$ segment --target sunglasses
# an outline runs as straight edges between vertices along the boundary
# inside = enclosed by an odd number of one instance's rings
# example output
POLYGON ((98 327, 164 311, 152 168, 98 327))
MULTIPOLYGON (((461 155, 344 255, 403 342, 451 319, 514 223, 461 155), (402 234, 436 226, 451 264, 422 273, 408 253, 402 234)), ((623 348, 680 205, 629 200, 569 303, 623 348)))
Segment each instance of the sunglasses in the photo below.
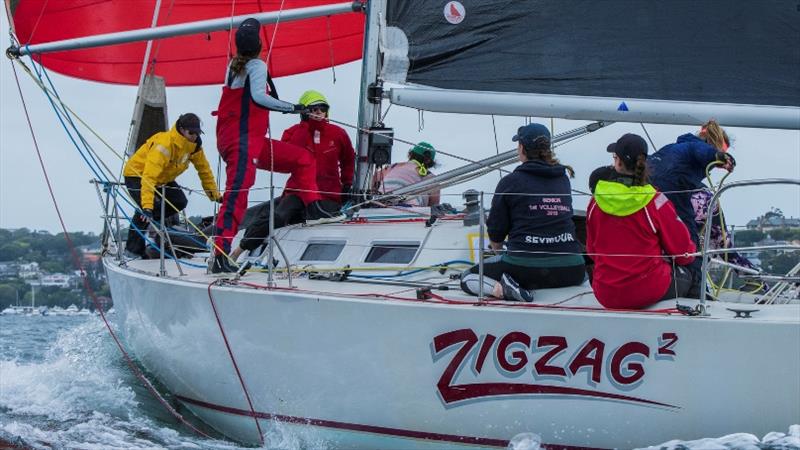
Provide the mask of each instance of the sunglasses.
POLYGON ((314 112, 322 112, 327 113, 329 109, 329 107, 324 105, 314 105, 309 107, 309 111, 314 112))

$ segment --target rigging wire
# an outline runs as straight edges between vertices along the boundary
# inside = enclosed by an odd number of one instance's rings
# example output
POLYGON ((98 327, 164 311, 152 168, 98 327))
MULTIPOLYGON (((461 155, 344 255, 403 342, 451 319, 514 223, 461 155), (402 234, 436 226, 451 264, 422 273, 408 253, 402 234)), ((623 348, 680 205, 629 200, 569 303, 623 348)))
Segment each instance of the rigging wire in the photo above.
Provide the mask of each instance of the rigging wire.
POLYGON ((221 280, 215 280, 209 284, 207 290, 209 299, 218 327, 220 331, 226 348, 243 391, 251 413, 256 425, 259 437, 259 443, 262 447, 264 444, 264 440, 263 433, 248 390, 238 365, 235 358, 226 333, 223 326, 215 301, 212 295, 211 287, 221 282, 221 280))
POLYGON ((107 319, 96 294, 88 281, 85 269, 80 261, 76 248, 67 229, 52 187, 33 128, 21 88, 16 69, 12 63, 12 69, 20 98, 42 172, 55 210, 64 235, 69 246, 74 266, 80 271, 83 282, 84 288, 89 294, 105 325, 132 372, 144 385, 147 390, 163 405, 168 412, 180 422, 199 435, 205 438, 212 439, 208 435, 195 427, 190 423, 164 399, 136 365, 120 341, 107 319))

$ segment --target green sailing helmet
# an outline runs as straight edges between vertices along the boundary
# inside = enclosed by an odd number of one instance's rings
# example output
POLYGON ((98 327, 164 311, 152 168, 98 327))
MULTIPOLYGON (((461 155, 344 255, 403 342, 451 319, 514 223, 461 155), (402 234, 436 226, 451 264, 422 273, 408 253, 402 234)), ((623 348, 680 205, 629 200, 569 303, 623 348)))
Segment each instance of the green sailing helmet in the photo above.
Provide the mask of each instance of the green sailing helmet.
POLYGON ((306 107, 314 105, 321 105, 330 106, 327 100, 323 94, 317 91, 313 90, 308 90, 303 93, 300 98, 298 103, 306 107))
POLYGON ((430 143, 422 141, 420 142, 411 149, 410 152, 424 157, 426 152, 429 152, 430 157, 432 161, 436 159, 435 158, 436 152, 434 148, 430 143))

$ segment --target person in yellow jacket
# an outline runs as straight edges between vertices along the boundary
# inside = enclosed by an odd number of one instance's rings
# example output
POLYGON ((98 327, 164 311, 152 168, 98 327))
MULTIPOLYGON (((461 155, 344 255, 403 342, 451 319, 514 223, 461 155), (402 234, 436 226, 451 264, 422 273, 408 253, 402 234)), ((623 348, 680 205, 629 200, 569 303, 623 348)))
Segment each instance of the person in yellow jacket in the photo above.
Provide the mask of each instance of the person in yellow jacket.
POLYGON ((176 214, 187 206, 188 200, 175 179, 186 170, 191 162, 197 170, 203 188, 211 201, 219 201, 222 197, 218 191, 215 179, 202 148, 200 119, 194 113, 187 113, 180 116, 173 127, 168 131, 157 133, 149 138, 134 154, 126 164, 123 173, 128 191, 141 209, 141 213, 134 214, 126 245, 126 251, 144 258, 146 246, 143 235, 151 218, 161 222, 161 195, 154 192, 164 186, 167 202, 165 206, 165 219, 176 214))

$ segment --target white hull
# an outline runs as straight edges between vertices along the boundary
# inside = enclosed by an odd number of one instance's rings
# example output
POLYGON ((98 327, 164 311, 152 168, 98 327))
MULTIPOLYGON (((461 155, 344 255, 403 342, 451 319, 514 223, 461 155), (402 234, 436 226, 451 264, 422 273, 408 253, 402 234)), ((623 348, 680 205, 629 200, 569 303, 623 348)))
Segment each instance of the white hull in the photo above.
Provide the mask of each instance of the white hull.
MULTIPOLYGON (((603 312, 585 287, 541 291, 542 303, 558 303, 558 296, 579 298, 556 307, 529 307, 501 302, 483 305, 412 301, 414 290, 365 285, 351 284, 297 279, 293 290, 267 290, 244 286, 213 287, 211 293, 263 430, 278 420, 309 442, 323 440, 334 448, 397 448, 502 447, 519 432, 536 432, 549 445, 598 448, 647 446, 673 439, 693 439, 745 431, 759 436, 800 422, 800 305, 767 305, 749 319, 736 319, 725 307, 743 307, 739 304, 714 303, 711 317, 704 318, 654 312, 603 312), (396 298, 362 295, 369 292, 392 295, 396 298), (551 354, 561 340, 567 348, 551 354)), ((105 260, 119 325, 129 347, 152 374, 203 420, 235 440, 257 443, 256 428, 208 299, 208 284, 214 280, 195 268, 184 277, 159 277, 145 271, 157 271, 158 261, 137 261, 124 268, 111 259, 105 260)), ((267 275, 249 274, 243 280, 264 284, 267 275)), ((460 292, 445 291, 448 298, 467 300, 460 292)), ((665 302, 655 308, 672 308, 675 302, 665 302)))

